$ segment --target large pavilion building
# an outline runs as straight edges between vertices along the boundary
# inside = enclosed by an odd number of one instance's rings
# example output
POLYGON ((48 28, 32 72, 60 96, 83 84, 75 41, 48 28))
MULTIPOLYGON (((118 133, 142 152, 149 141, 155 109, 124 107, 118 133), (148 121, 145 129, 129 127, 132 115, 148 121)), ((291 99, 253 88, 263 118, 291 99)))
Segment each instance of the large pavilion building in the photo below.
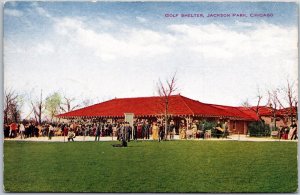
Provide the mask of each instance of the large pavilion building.
MULTIPOLYGON (((168 116, 177 124, 183 121, 188 124, 195 120, 206 120, 210 121, 225 120, 229 121, 229 128, 232 133, 246 134, 248 130, 248 123, 259 119, 255 112, 249 108, 209 104, 200 102, 180 95, 171 95, 168 100, 168 116)), ((123 120, 125 117, 125 113, 131 113, 134 115, 134 119, 147 119, 151 121, 160 120, 164 119, 165 107, 165 98, 158 96, 154 96, 152 97, 119 98, 113 99, 86 107, 69 112, 58 115, 59 118, 72 119, 82 119, 117 120, 123 120)))

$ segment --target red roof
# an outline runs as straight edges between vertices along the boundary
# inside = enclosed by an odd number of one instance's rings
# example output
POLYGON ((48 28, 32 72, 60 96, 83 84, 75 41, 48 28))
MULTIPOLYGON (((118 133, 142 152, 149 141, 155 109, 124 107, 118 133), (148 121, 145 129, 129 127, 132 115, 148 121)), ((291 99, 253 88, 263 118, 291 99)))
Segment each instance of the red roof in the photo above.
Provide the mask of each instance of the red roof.
MULTIPOLYGON (((86 117, 124 117, 124 113, 133 113, 137 117, 154 116, 163 115, 164 111, 164 98, 157 96, 153 97, 148 97, 126 98, 117 98, 73 111, 58 115, 57 117, 67 118, 86 117)), ((222 117, 237 118, 247 120, 257 120, 240 111, 232 107, 232 109, 225 109, 220 107, 207 104, 194 100, 188 98, 180 95, 174 95, 169 97, 169 114, 175 116, 190 116, 213 117, 222 117)))
POLYGON ((254 119, 259 120, 259 118, 254 110, 250 108, 246 107, 237 107, 239 110, 243 112, 247 115, 254 119))
MULTIPOLYGON (((278 113, 280 113, 282 115, 290 115, 291 113, 291 107, 286 108, 280 109, 279 108, 278 113)), ((295 116, 297 112, 297 107, 292 107, 292 115, 295 116)))
MULTIPOLYGON (((260 116, 273 116, 273 115, 272 111, 273 112, 271 108, 266 106, 259 106, 258 108, 258 112, 260 116)), ((257 107, 255 106, 250 108, 255 112, 256 112, 257 107)))
POLYGON ((211 104, 211 105, 224 110, 230 113, 234 116, 236 116, 236 119, 249 120, 259 120, 259 119, 256 114, 252 110, 242 107, 225 106, 223 105, 215 105, 211 104))

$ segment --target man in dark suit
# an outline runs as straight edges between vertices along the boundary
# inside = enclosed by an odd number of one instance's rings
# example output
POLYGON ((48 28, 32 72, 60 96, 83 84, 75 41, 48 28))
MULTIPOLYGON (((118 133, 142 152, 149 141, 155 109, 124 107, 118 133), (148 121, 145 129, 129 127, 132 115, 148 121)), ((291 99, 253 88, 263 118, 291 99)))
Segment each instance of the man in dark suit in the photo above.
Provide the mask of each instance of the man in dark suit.
POLYGON ((147 139, 151 138, 150 137, 150 126, 148 122, 149 121, 145 121, 144 125, 143 126, 143 133, 144 131, 143 135, 144 133, 143 138, 145 137, 147 139))
POLYGON ((95 137, 95 141, 99 141, 100 140, 101 130, 101 124, 98 123, 96 127, 95 137))

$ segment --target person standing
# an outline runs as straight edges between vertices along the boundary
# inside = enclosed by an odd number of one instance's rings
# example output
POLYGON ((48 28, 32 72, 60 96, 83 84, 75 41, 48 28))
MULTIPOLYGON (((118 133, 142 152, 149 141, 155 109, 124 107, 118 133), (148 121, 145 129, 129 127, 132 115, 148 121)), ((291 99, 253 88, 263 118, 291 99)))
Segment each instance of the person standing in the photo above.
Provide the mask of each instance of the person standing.
POLYGON ((25 127, 21 122, 19 126, 20 137, 21 139, 25 139, 25 127))
POLYGON ((137 127, 137 138, 143 138, 142 131, 142 126, 141 122, 138 122, 137 127))
POLYGON ((222 125, 220 122, 221 121, 218 121, 215 129, 216 131, 216 135, 218 139, 219 139, 223 132, 222 125))
POLYGON ((144 125, 143 128, 145 138, 148 139, 150 138, 150 126, 148 121, 146 120, 144 125))
POLYGON ((158 127, 156 122, 153 122, 152 129, 152 139, 154 140, 158 140, 158 135, 159 127, 158 127))
POLYGON ((192 136, 194 140, 196 138, 197 132, 197 126, 195 122, 193 122, 191 127, 192 129, 192 134, 194 136, 192 136))
POLYGON ((10 126, 7 124, 5 124, 4 129, 4 137, 7 138, 9 137, 10 130, 10 126))
POLYGON ((121 140, 125 140, 126 142, 126 122, 123 122, 121 126, 121 140))
POLYGON ((120 137, 121 127, 120 123, 117 123, 116 130, 116 132, 117 140, 120 141, 120 137))
POLYGON ((229 134, 229 120, 226 120, 224 124, 223 125, 223 131, 224 129, 223 137, 227 138, 227 137, 229 134))
POLYGON ((65 124, 66 123, 62 122, 61 127, 61 135, 63 135, 65 126, 65 124))
POLYGON ((74 143, 74 138, 76 137, 75 133, 73 129, 70 129, 68 133, 68 134, 67 138, 68 136, 68 141, 72 140, 74 143))
POLYGON ((117 134, 117 124, 115 123, 111 126, 113 126, 112 129, 112 137, 115 137, 117 134))
POLYGON ((204 140, 205 138, 205 121, 202 121, 202 123, 200 127, 200 131, 201 133, 200 138, 201 136, 204 140))
POLYGON ((48 140, 51 140, 52 139, 52 135, 54 131, 54 128, 52 124, 50 124, 49 127, 48 136, 48 140))
POLYGON ((174 139, 175 129, 175 124, 173 120, 170 121, 169 130, 170 140, 173 140, 174 139))
POLYGON ((32 122, 30 126, 30 131, 31 135, 29 136, 34 137, 35 135, 35 122, 32 122))
POLYGON ((135 121, 133 124, 133 140, 137 140, 137 125, 135 121))
POLYGON ((9 136, 10 138, 14 138, 16 136, 17 124, 13 122, 14 123, 11 123, 10 127, 10 131, 9 136))
POLYGON ((100 140, 101 130, 101 125, 99 124, 97 124, 96 128, 95 137, 95 141, 99 141, 100 140))
POLYGON ((28 131, 28 135, 29 137, 33 137, 34 133, 34 127, 33 122, 30 122, 30 123, 28 131))
POLYGON ((164 140, 165 131, 164 130, 164 124, 160 124, 159 122, 159 142, 162 140, 164 140))
POLYGON ((292 129, 290 130, 292 135, 290 139, 292 140, 295 139, 295 140, 298 139, 297 132, 297 125, 294 121, 290 127, 292 129))
POLYGON ((145 121, 143 121, 145 120, 141 121, 141 138, 144 140, 146 136, 145 129, 145 121))
POLYGON ((38 139, 39 135, 39 129, 37 123, 34 127, 34 134, 38 139))
POLYGON ((181 123, 180 126, 180 135, 179 133, 180 139, 186 139, 186 128, 184 123, 181 123))
POLYGON ((108 135, 106 136, 112 136, 113 128, 112 129, 112 125, 109 121, 108 123, 108 135))
POLYGON ((126 141, 130 142, 130 138, 132 133, 132 129, 128 121, 126 124, 126 128, 125 126, 126 130, 126 141))

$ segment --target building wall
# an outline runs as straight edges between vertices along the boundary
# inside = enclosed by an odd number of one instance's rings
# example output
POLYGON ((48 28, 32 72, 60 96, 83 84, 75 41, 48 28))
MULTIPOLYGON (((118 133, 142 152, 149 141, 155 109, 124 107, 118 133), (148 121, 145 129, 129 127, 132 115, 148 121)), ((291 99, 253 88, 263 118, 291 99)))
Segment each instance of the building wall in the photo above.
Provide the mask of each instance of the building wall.
POLYGON ((244 121, 236 121, 236 132, 234 133, 244 134, 244 121))
MULTIPOLYGON (((279 119, 281 120, 277 120, 276 123, 276 127, 278 127, 286 125, 291 125, 291 124, 290 120, 286 119, 288 120, 284 119, 279 119)), ((270 125, 270 127, 274 126, 274 120, 273 122, 272 117, 267 117, 263 116, 265 117, 260 117, 266 122, 264 123, 270 125)))
POLYGON ((232 134, 247 134, 248 132, 248 123, 249 123, 248 121, 232 120, 229 123, 229 130, 230 130, 232 134))

